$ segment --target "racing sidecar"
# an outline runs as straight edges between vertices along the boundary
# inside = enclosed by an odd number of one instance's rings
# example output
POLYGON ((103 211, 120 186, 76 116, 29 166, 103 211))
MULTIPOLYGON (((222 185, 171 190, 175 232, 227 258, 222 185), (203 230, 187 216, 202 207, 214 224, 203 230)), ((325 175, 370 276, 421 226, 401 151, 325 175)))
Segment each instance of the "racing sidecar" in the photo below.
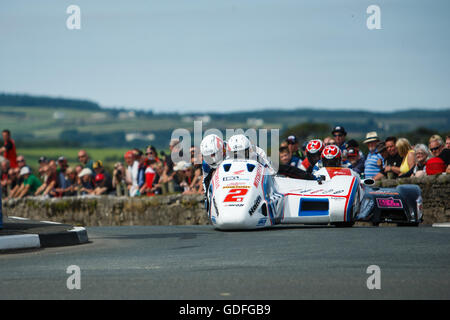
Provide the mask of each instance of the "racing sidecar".
POLYGON ((422 218, 422 201, 420 188, 414 185, 405 185, 392 189, 373 188, 373 181, 369 180, 362 181, 357 174, 350 169, 342 168, 322 168, 317 172, 318 180, 300 180, 277 175, 270 175, 267 169, 256 161, 250 160, 230 159, 224 161, 217 169, 211 180, 207 197, 207 213, 214 228, 223 230, 264 228, 279 224, 331 224, 337 226, 352 226, 356 220, 370 221, 376 225, 384 221, 397 223, 403 225, 418 225, 422 218))

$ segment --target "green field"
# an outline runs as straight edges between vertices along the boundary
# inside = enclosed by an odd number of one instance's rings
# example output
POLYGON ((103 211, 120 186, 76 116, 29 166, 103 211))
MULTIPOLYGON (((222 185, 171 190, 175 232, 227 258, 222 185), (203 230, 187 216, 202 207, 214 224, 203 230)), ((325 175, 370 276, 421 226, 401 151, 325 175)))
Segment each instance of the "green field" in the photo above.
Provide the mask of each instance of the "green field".
MULTIPOLYGON (((45 156, 49 159, 57 160, 58 157, 62 156, 66 157, 70 166, 75 166, 78 162, 77 155, 80 149, 78 148, 50 148, 46 149, 40 148, 21 148, 18 145, 17 151, 18 155, 23 155, 25 158, 28 166, 35 170, 39 165, 38 160, 41 156, 45 156)), ((86 150, 92 160, 101 160, 107 168, 112 168, 115 162, 123 162, 124 153, 129 149, 121 148, 86 148, 86 150)))

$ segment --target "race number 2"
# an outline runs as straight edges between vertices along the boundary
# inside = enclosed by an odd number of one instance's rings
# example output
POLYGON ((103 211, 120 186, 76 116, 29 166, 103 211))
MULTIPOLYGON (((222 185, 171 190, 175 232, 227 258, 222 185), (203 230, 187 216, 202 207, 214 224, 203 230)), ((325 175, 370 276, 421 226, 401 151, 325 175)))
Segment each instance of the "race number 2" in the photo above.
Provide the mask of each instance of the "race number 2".
POLYGON ((242 202, 244 198, 248 191, 248 189, 231 189, 227 195, 224 200, 224 202, 242 202))

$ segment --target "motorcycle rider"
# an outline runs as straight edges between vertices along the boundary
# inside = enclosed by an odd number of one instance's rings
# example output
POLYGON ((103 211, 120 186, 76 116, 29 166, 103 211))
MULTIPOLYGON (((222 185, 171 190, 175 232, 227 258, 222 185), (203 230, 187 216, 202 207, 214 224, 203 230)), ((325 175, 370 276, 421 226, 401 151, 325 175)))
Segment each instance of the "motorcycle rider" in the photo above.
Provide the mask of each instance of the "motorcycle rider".
POLYGON ((306 157, 302 162, 299 168, 310 173, 312 172, 314 167, 316 164, 321 158, 321 154, 324 148, 324 144, 322 140, 318 139, 314 139, 309 141, 306 147, 306 157))
POLYGON ((214 134, 210 134, 203 139, 200 145, 200 151, 203 157, 202 165, 203 177, 203 186, 206 193, 209 186, 210 181, 215 170, 226 157, 226 144, 223 139, 218 136, 214 134))
POLYGON ((341 167, 342 155, 342 153, 339 147, 335 145, 329 145, 324 148, 321 154, 321 162, 324 168, 325 167, 341 167))
POLYGON ((246 136, 242 134, 237 134, 229 138, 227 144, 227 157, 231 159, 249 159, 258 161, 259 163, 268 168, 272 175, 276 171, 272 168, 271 163, 263 149, 257 146, 252 144, 246 136))
POLYGON ((293 166, 280 164, 279 168, 277 173, 273 167, 272 167, 271 163, 263 149, 251 144, 250 140, 243 135, 234 135, 228 140, 227 145, 227 154, 228 158, 237 159, 243 158, 246 159, 252 159, 256 160, 264 166, 268 168, 269 175, 272 175, 278 173, 284 175, 288 177, 299 179, 313 180, 317 179, 310 173, 306 173, 305 171, 293 166))

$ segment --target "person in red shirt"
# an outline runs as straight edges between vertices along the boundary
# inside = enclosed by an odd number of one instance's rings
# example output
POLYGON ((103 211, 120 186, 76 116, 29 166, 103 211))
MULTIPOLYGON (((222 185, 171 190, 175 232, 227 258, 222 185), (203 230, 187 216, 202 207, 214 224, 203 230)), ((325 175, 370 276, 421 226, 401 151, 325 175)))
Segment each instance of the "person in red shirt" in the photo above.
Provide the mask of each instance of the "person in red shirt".
POLYGON ((9 130, 6 129, 2 131, 2 134, 4 142, 4 146, 0 148, 0 153, 3 153, 3 157, 9 160, 10 162, 10 167, 13 168, 17 168, 18 166, 17 161, 17 157, 15 144, 14 140, 11 139, 11 134, 9 130))

